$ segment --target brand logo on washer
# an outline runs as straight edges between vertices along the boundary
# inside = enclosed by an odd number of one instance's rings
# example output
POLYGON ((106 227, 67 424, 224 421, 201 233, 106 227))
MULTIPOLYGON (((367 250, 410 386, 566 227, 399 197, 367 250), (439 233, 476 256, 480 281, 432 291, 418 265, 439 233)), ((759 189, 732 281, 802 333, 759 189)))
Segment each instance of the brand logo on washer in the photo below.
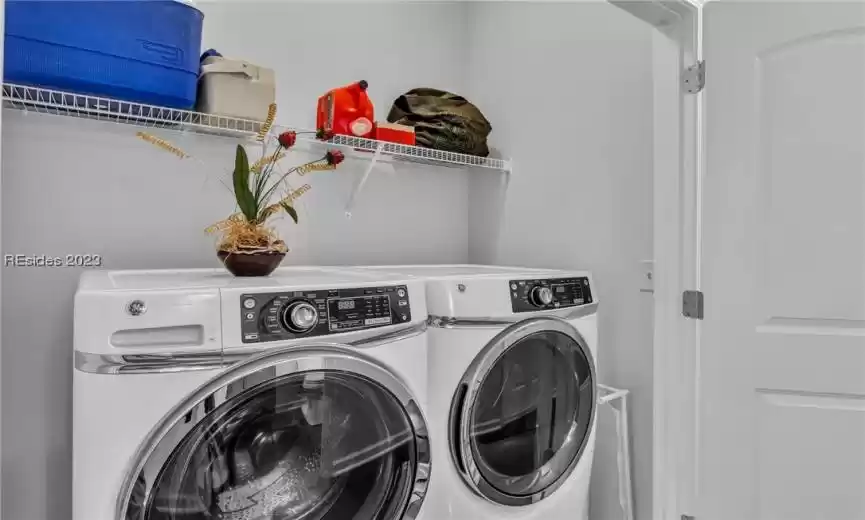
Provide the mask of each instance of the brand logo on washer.
POLYGON ((146 307, 145 303, 141 300, 134 300, 127 305, 127 313, 133 316, 140 316, 146 312, 146 307))

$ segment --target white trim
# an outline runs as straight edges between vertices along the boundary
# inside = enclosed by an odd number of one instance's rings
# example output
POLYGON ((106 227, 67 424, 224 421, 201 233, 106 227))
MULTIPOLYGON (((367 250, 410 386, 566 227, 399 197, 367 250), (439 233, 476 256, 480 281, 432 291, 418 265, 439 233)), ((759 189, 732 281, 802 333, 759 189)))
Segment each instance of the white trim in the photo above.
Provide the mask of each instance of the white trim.
POLYGON ((682 141, 680 77, 682 59, 679 44, 657 31, 653 36, 654 107, 654 223, 653 230, 654 278, 655 290, 654 294, 653 449, 653 520, 673 519, 678 507, 676 495, 675 463, 668 448, 673 427, 670 415, 670 404, 674 402, 675 390, 669 383, 668 376, 676 371, 668 354, 679 341, 677 328, 680 315, 677 306, 680 300, 681 280, 681 239, 682 215, 681 200, 683 163, 680 158, 680 145, 682 141))
POLYGON ((682 86, 682 71, 701 59, 700 8, 686 0, 609 0, 655 28, 653 37, 654 151, 654 329, 653 354, 653 520, 679 520, 683 514, 696 515, 697 469, 696 444, 697 363, 699 322, 682 317, 681 299, 684 289, 699 289, 699 264, 702 154, 698 145, 701 141, 702 93, 696 95, 684 93, 682 86))
POLYGON ((687 289, 699 289, 697 282, 699 214, 698 179, 698 106, 704 94, 691 95, 683 92, 680 72, 698 60, 698 10, 692 5, 683 6, 679 22, 656 32, 653 42, 654 75, 654 154, 654 229, 655 285, 653 439, 653 519, 658 520, 678 520, 682 514, 694 514, 696 465, 694 408, 696 404, 694 388, 697 321, 685 319, 681 312, 681 293, 687 289))
POLYGON ((655 301, 653 391, 653 520, 679 520, 683 514, 694 515, 697 470, 696 449, 696 374, 698 321, 685 319, 681 313, 681 295, 685 289, 699 289, 700 208, 701 168, 702 155, 700 150, 703 94, 692 95, 683 92, 681 80, 683 70, 701 59, 700 8, 686 0, 651 0, 645 1, 609 0, 615 4, 656 28, 653 38, 654 108, 654 297, 655 301))
POLYGON ((704 93, 686 94, 682 87, 682 72, 702 58, 701 0, 607 0, 657 29, 653 34, 654 172, 653 248, 654 252, 653 428, 653 520, 679 520, 683 514, 697 516, 698 469, 697 444, 699 438, 697 404, 699 400, 699 321, 682 317, 682 292, 687 289, 699 289, 703 158, 702 154, 704 93))

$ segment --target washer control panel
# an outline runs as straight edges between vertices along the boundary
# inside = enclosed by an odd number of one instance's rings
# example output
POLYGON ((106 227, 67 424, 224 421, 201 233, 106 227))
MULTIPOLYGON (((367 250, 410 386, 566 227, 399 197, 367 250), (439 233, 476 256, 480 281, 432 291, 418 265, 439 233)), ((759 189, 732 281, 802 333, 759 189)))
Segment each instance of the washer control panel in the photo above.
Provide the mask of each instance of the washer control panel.
POLYGON ((571 307, 588 304, 593 302, 589 280, 586 276, 577 278, 547 279, 513 280, 509 281, 509 290, 513 312, 517 313, 571 307))
POLYGON ((241 295, 240 304, 242 343, 255 343, 288 340, 303 337, 313 337, 391 325, 412 320, 407 286, 382 286, 377 287, 247 294, 241 295))

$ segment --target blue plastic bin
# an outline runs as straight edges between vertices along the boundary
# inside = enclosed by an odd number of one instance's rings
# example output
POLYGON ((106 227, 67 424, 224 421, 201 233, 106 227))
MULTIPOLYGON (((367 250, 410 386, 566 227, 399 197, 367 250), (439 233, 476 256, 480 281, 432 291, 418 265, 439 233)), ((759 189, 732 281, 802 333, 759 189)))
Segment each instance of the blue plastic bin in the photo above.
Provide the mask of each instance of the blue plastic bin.
POLYGON ((4 81, 161 106, 185 109, 194 107, 199 69, 203 13, 177 0, 6 0, 5 7, 4 81))

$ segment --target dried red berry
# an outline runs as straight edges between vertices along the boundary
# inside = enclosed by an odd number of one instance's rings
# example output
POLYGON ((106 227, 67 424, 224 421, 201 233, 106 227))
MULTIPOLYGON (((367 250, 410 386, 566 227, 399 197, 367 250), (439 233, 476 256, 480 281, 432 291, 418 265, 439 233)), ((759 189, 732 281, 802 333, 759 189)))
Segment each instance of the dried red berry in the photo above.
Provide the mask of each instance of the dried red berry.
POLYGON ((341 151, 337 150, 332 150, 327 152, 326 159, 328 164, 334 166, 338 165, 344 161, 345 155, 341 151))
POLYGON ((278 137, 278 141, 281 146, 285 148, 289 148, 293 146, 296 142, 297 136, 296 132, 292 131, 287 131, 282 133, 278 137))
POLYGON ((331 131, 323 129, 325 128, 321 128, 316 131, 316 137, 317 139, 326 141, 331 139, 334 137, 334 133, 331 131))

